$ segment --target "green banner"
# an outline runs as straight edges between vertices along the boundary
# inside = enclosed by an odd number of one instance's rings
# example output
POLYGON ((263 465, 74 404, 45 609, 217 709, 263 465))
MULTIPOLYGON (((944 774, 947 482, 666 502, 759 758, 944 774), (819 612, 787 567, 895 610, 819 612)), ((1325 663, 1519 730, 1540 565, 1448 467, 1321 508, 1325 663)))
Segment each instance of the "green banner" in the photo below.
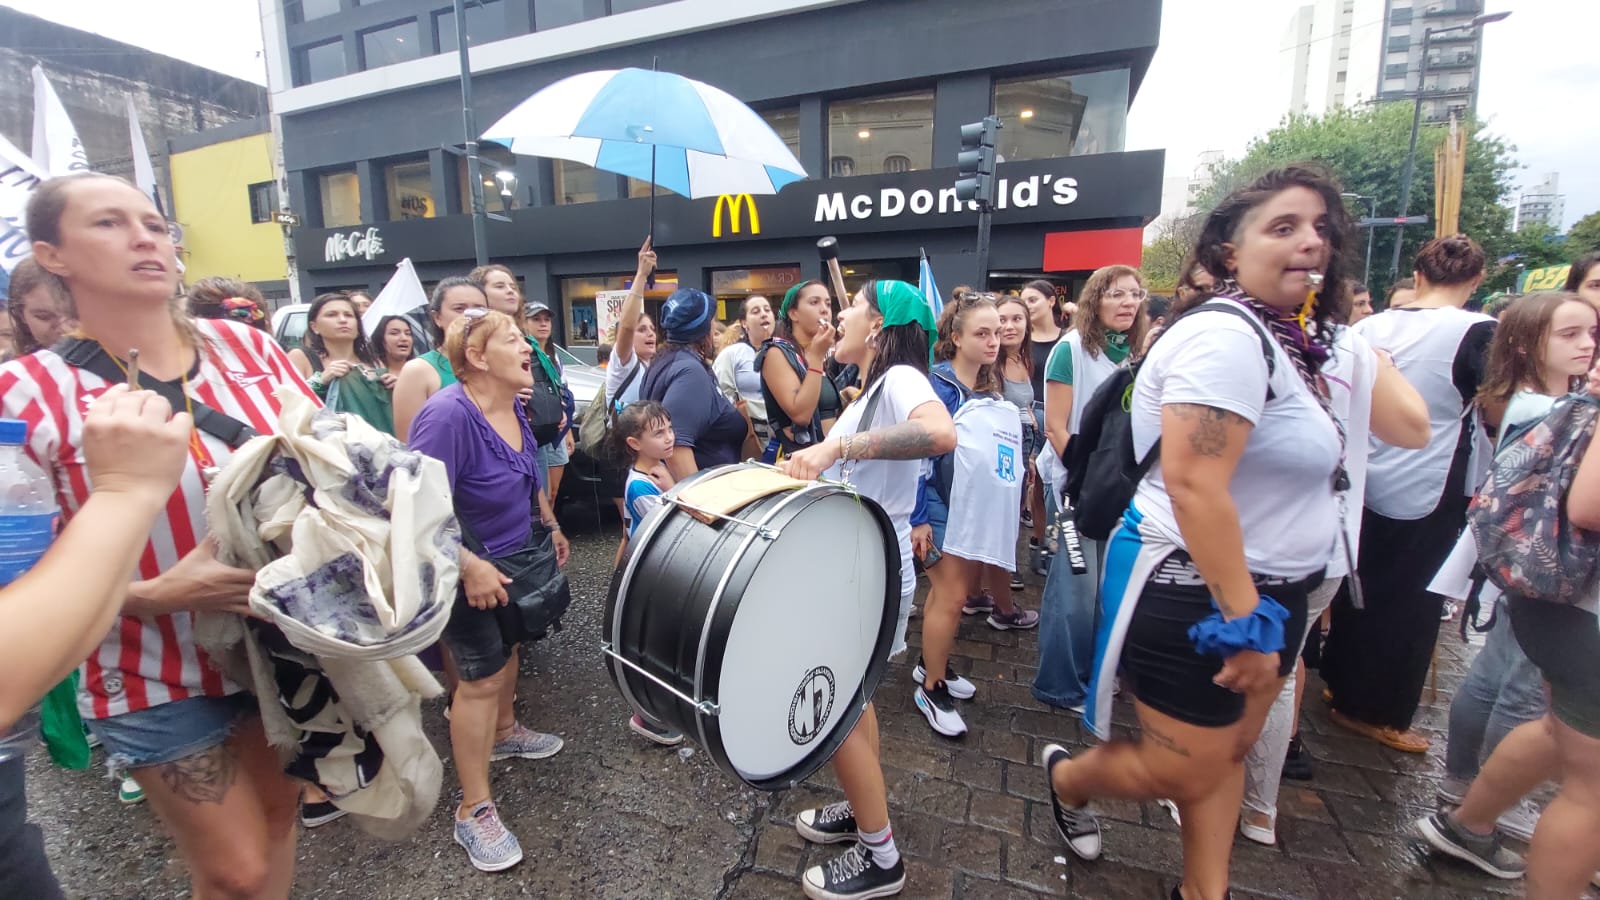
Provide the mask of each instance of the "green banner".
POLYGON ((1519 279, 1517 292, 1522 294, 1538 291, 1564 290, 1571 266, 1566 264, 1528 270, 1519 279))

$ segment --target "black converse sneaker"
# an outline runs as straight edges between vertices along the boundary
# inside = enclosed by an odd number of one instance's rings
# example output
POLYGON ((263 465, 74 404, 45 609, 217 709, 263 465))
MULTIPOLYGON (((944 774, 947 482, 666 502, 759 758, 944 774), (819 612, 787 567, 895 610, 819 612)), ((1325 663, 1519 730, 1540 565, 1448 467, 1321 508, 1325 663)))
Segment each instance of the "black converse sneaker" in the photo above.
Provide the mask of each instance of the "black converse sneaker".
POLYGON ((945 681, 941 680, 931 689, 925 688, 920 682, 914 691, 914 701, 917 708, 927 719, 931 727, 940 734, 949 737, 960 737, 966 734, 967 726, 956 707, 945 681))
POLYGON ((812 900, 866 900, 890 896, 900 893, 906 882, 904 860, 899 860, 890 868, 879 867, 873 860, 871 851, 859 842, 844 851, 840 856, 821 865, 812 867, 803 874, 802 882, 805 895, 812 900))
POLYGON ((857 839, 857 824, 849 801, 840 801, 820 808, 801 811, 796 817, 796 829, 803 838, 814 843, 825 844, 857 839))
MULTIPOLYGON (((952 698, 965 700, 973 698, 977 689, 973 683, 961 676, 956 674, 947 662, 944 678, 945 684, 952 698)), ((926 676, 926 669, 923 658, 919 655, 916 666, 912 673, 913 680, 919 684, 924 683, 926 676)))
POLYGON ((1101 853, 1102 839, 1100 825, 1097 817, 1084 806, 1075 809, 1064 806, 1056 795, 1051 774, 1055 765, 1070 758, 1069 752, 1061 745, 1049 744, 1041 750, 1041 762, 1046 771, 1047 783, 1053 816, 1058 832, 1074 854, 1085 860, 1095 860, 1101 853))

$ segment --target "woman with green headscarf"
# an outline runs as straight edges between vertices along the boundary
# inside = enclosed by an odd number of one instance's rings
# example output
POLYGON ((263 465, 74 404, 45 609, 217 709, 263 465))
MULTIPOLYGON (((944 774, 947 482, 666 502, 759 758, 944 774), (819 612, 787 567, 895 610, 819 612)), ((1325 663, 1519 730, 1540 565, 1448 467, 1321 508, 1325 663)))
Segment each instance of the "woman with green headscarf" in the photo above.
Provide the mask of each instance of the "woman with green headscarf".
POLYGON ((819 281, 809 281, 789 288, 779 308, 774 336, 763 344, 754 364, 761 375, 762 391, 772 436, 763 459, 772 463, 780 453, 785 456, 823 440, 844 405, 835 386, 827 377, 824 366, 837 338, 832 322, 831 298, 827 287, 819 281))
MULTIPOLYGON (((927 377, 936 330, 931 308, 917 288, 900 281, 868 282, 841 313, 836 357, 841 363, 858 365, 866 374, 862 395, 842 413, 827 438, 786 458, 782 465, 789 476, 809 480, 822 476, 851 484, 882 507, 894 525, 901 559, 901 606, 890 656, 904 653, 907 621, 915 588, 910 535, 924 460, 956 448, 956 428, 942 401, 937 397, 927 377)), ((805 894, 812 898, 860 898, 888 896, 904 888, 905 869, 890 829, 885 782, 879 759, 879 734, 874 708, 871 704, 831 761, 846 800, 799 813, 795 827, 805 839, 819 843, 857 841, 837 859, 807 869, 801 878, 805 894)))

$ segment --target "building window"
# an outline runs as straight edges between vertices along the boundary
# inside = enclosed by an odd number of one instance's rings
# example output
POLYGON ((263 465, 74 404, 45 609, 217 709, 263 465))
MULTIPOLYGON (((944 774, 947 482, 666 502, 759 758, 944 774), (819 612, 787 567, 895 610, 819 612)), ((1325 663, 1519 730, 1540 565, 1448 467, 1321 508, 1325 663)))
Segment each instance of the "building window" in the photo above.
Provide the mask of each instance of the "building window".
POLYGON ((1006 162, 1123 151, 1128 103, 1129 72, 1125 69, 995 83, 994 108, 1002 123, 997 154, 1006 162))
POLYGON ((248 190, 251 218, 252 224, 271 223, 275 205, 273 201, 274 191, 274 182, 268 181, 249 185, 248 190))
POLYGON ((910 160, 905 156, 896 154, 888 157, 884 160, 883 167, 884 173, 902 173, 910 171, 910 160))
POLYGON ((1395 7, 1391 13, 1390 22, 1395 25, 1412 23, 1413 15, 1413 10, 1408 7, 1395 7))
POLYGON ((331 41, 302 48, 297 51, 299 75, 297 83, 302 85, 325 80, 345 75, 348 71, 343 43, 339 38, 331 41))
POLYGON ((834 156, 830 162, 830 177, 848 177, 855 175, 855 166, 854 161, 851 157, 845 156, 834 156))
MULTIPOLYGON (((590 15, 587 0, 535 0, 533 13, 535 30, 542 31, 577 23, 597 16, 590 15)), ((603 6, 597 15, 603 15, 603 6)))
MULTIPOLYGON (((565 314, 566 341, 569 346, 594 346, 598 343, 609 343, 607 332, 613 328, 623 300, 631 285, 631 275, 561 278, 560 285, 560 302, 565 314)), ((677 274, 670 271, 656 272, 654 289, 641 285, 645 293, 645 312, 658 322, 662 303, 678 288, 677 274)))
MULTIPOLYGON (((469 47, 501 39, 508 36, 506 9, 502 0, 485 0, 479 5, 474 4, 465 6, 465 14, 469 47)), ((440 53, 451 53, 457 51, 456 24, 453 8, 433 13, 433 19, 438 37, 438 49, 440 53)))
POLYGON ((832 157, 853 159, 853 175, 880 174, 878 162, 896 154, 909 159, 911 171, 931 168, 934 94, 931 90, 897 95, 835 102, 829 104, 829 152, 832 157))
MULTIPOLYGON (((483 184, 485 212, 501 212, 519 207, 515 194, 509 200, 501 194, 502 185, 496 174, 502 171, 516 172, 516 157, 503 146, 490 142, 479 143, 480 171, 483 184)), ((471 192, 467 160, 463 157, 452 157, 456 162, 461 212, 471 213, 471 192)), ((526 196, 527 188, 523 187, 519 177, 517 192, 526 196)))
POLYGON ((799 114, 798 109, 790 108, 789 109, 762 111, 760 115, 798 159, 800 152, 800 137, 799 114))
POLYGON ((335 14, 341 11, 341 0, 284 0, 284 6, 292 21, 305 22, 335 14))
POLYGON ((387 163, 382 167, 384 189, 387 208, 387 220, 394 221, 435 217, 438 213, 436 199, 433 195, 430 164, 426 156, 408 158, 387 163))
POLYGON ((361 220, 361 204, 359 180, 354 169, 320 173, 318 182, 323 228, 334 228, 359 224, 361 220))
MULTIPOLYGON (((627 197, 632 198, 648 197, 651 192, 649 183, 645 180, 627 177, 627 197)), ((666 196, 674 194, 668 189, 657 185, 653 193, 659 196, 666 196)))
POLYGON ((362 63, 363 69, 373 69, 418 58, 421 54, 420 30, 415 19, 361 33, 362 63))
POLYGON ((1408 52, 1410 47, 1410 38, 1408 34, 1407 36, 1391 37, 1387 40, 1386 49, 1390 52, 1408 52))
POLYGON ((594 202, 600 199, 600 179, 616 177, 609 173, 605 173, 583 164, 568 160, 553 160, 555 200, 558 205, 565 205, 594 202))

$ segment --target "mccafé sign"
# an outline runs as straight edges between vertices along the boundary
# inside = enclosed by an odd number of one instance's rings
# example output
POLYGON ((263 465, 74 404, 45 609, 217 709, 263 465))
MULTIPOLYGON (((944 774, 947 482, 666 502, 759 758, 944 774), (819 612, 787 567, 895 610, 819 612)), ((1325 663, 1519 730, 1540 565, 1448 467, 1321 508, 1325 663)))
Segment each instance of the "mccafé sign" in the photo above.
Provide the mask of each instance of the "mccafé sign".
POLYGON ((742 193, 735 195, 722 194, 717 198, 713 212, 711 233, 713 238, 721 238, 723 234, 724 215, 728 218, 730 234, 741 234, 742 213, 747 209, 750 227, 749 234, 759 235, 761 231, 760 219, 755 201, 749 193, 742 193))

